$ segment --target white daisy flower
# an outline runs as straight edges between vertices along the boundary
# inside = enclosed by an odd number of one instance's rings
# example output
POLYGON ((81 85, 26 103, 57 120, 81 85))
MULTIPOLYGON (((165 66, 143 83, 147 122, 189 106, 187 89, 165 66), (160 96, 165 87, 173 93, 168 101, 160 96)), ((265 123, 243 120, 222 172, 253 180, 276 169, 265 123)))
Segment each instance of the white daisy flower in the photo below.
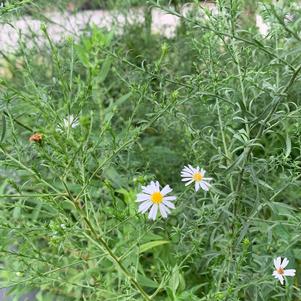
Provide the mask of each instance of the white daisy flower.
POLYGON ((57 131, 61 132, 65 129, 68 129, 77 127, 79 125, 79 121, 77 117, 74 117, 74 115, 68 115, 63 121, 63 123, 58 125, 57 127, 57 131))
POLYGON ((289 261, 287 258, 284 258, 281 264, 281 257, 276 257, 278 258, 274 259, 274 264, 275 270, 272 275, 277 279, 279 280, 282 285, 283 285, 284 281, 284 276, 295 276, 296 269, 289 269, 285 270, 285 267, 288 265, 289 261))
POLYGON ((207 192, 211 186, 212 185, 208 182, 212 180, 212 178, 206 178, 204 177, 206 172, 204 169, 200 169, 198 165, 195 169, 190 165, 186 166, 185 165, 183 169, 181 172, 182 181, 188 183, 185 183, 185 186, 189 185, 194 182, 195 182, 195 191, 198 191, 200 187, 207 192))
POLYGON ((144 213, 148 211, 149 208, 151 208, 148 217, 150 219, 155 220, 157 215, 158 207, 162 217, 165 218, 170 214, 170 209, 176 209, 172 201, 176 200, 176 196, 165 196, 173 190, 167 185, 160 191, 160 185, 158 181, 152 181, 148 186, 142 186, 142 193, 137 194, 137 202, 142 202, 139 206, 138 212, 144 213))

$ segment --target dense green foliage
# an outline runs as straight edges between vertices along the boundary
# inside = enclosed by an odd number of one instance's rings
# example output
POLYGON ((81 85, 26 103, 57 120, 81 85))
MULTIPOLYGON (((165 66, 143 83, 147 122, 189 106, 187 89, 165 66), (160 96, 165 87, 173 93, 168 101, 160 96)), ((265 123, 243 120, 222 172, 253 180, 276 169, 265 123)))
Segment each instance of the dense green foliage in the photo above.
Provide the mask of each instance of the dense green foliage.
MULTIPOLYGON (((168 301, 219 300, 301 300, 299 287, 301 255, 300 246, 301 215, 300 211, 300 164, 301 160, 300 119, 300 35, 301 10, 295 1, 286 1, 273 5, 268 0, 256 7, 270 27, 270 34, 264 38, 255 26, 245 22, 246 2, 241 0, 219 1, 219 15, 195 8, 190 14, 183 16, 175 37, 169 39, 151 33, 149 18, 142 24, 127 25, 122 34, 90 26, 77 38, 68 37, 59 46, 53 43, 47 32, 47 24, 41 28, 48 43, 42 47, 32 47, 23 42, 14 54, 5 54, 1 60, 0 105, 0 261, 0 287, 10 287, 11 295, 18 296, 33 290, 38 291, 37 300, 86 300, 164 300, 168 301), (137 212, 136 194, 152 180, 158 180, 162 185, 169 184, 177 197, 176 208, 167 219, 158 218, 153 222, 137 212), (202 166, 213 179, 213 187, 208 193, 183 186, 179 172, 187 164, 202 166), (289 267, 297 269, 297 274, 282 286, 273 277, 273 258, 283 256, 290 258, 289 267), (58 126, 70 114, 79 117, 79 126, 58 131, 58 126), (29 142, 29 136, 40 132, 44 135, 40 142, 29 142), (208 16, 199 18, 201 12, 208 16)), ((40 8, 36 0, 32 7, 25 3, 25 11, 40 8)), ((174 15, 181 14, 172 8, 164 7, 174 15)), ((7 8, 3 15, 16 13, 7 8)))

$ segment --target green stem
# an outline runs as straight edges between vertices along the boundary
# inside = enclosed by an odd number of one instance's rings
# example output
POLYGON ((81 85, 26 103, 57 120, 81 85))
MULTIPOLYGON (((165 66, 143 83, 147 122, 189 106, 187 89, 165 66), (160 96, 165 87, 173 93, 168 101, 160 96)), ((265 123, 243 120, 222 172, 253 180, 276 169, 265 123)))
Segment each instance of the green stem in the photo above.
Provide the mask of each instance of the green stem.
POLYGON ((150 301, 151 301, 151 299, 141 286, 131 274, 127 270, 105 241, 104 239, 97 234, 94 228, 90 222, 85 216, 84 220, 87 225, 91 231, 97 243, 99 243, 101 248, 105 250, 109 255, 112 260, 119 268, 127 278, 141 294, 145 300, 150 301))
MULTIPOLYGON (((293 74, 289 82, 288 83, 283 89, 277 97, 279 98, 274 101, 274 104, 272 108, 266 117, 261 123, 260 127, 256 136, 254 140, 255 141, 259 139, 263 133, 264 130, 267 123, 270 119, 276 110, 282 98, 281 96, 286 96, 287 91, 289 90, 301 70, 301 65, 299 65, 293 74)), ((241 188, 242 184, 242 180, 245 169, 245 166, 253 148, 252 144, 251 146, 246 146, 245 153, 246 153, 244 159, 240 174, 238 180, 237 184, 236 193, 238 194, 241 188)))
POLYGON ((184 19, 188 22, 189 22, 202 29, 213 32, 219 36, 223 36, 231 38, 245 43, 249 45, 253 46, 258 49, 272 57, 275 58, 291 69, 291 70, 295 71, 295 69, 290 63, 279 57, 274 53, 272 51, 268 50, 266 46, 260 43, 256 40, 249 40, 245 38, 238 36, 233 33, 229 33, 220 31, 209 26, 204 25, 199 23, 199 22, 184 16, 181 14, 173 10, 161 7, 161 6, 154 3, 153 3, 155 7, 162 9, 171 14, 184 19))
POLYGON ((66 196, 66 193, 55 193, 53 194, 49 193, 47 194, 29 194, 25 195, 19 194, 0 194, 0 198, 23 198, 40 197, 57 196, 66 196))
POLYGON ((88 227, 93 236, 93 237, 84 233, 87 237, 93 241, 99 248, 103 250, 104 249, 111 259, 118 267, 132 284, 140 293, 146 301, 151 301, 151 299, 142 287, 125 267, 111 249, 103 238, 99 235, 97 233, 92 224, 86 216, 84 211, 83 211, 81 207, 78 199, 74 199, 67 186, 65 182, 63 180, 63 183, 66 189, 70 199, 73 203, 79 214, 82 216, 85 223, 88 227))

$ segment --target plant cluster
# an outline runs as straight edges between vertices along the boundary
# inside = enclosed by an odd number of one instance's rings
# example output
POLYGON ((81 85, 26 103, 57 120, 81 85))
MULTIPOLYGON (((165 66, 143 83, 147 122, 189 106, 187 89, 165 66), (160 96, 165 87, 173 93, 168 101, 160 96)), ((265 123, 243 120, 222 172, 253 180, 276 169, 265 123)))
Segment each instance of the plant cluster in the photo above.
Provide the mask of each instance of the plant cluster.
MULTIPOLYGON (((37 300, 91 300, 228 301, 249 300, 255 301, 301 300, 299 287, 301 254, 300 243, 300 168, 301 164, 300 83, 300 32, 301 10, 298 1, 268 1, 218 0, 216 13, 202 8, 197 0, 185 13, 176 6, 164 6, 159 2, 148 2, 144 23, 127 24, 120 33, 116 28, 109 31, 89 25, 79 36, 68 36, 59 44, 54 43, 47 28, 47 19, 41 30, 48 44, 27 44, 27 38, 34 42, 36 37, 23 37, 14 53, 1 53, 0 66, 0 287, 16 298, 32 292, 37 300), (181 19, 175 37, 169 39, 151 32, 151 11, 156 6, 181 19), (245 16, 252 12, 260 13, 269 28, 267 36, 261 34, 255 24, 256 15, 245 16), (161 188, 159 183, 169 183, 161 188)), ((6 22, 16 14, 39 9, 39 2, 22 0, 0 8, 0 22, 6 22)))

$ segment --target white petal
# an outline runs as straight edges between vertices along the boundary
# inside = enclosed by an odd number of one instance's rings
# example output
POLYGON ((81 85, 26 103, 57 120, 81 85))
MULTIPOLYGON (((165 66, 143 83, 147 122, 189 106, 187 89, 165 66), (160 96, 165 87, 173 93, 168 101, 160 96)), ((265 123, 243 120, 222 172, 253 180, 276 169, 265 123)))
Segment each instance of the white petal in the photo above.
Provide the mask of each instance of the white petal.
POLYGON ((184 167, 182 170, 182 172, 186 172, 190 174, 193 174, 194 172, 194 170, 191 170, 189 167, 185 166, 184 167))
POLYGON ((149 219, 155 220, 156 218, 157 213, 158 209, 158 205, 157 204, 153 204, 153 205, 148 216, 149 219))
POLYGON ((162 190, 161 192, 163 195, 164 196, 172 191, 172 190, 169 185, 166 185, 162 190))
POLYGON ((273 271, 273 274, 272 275, 276 277, 274 278, 278 278, 278 272, 277 271, 273 271))
POLYGON ((175 205, 169 201, 165 199, 163 199, 163 204, 170 208, 175 209, 175 205))
POLYGON ((191 176, 192 174, 192 172, 190 170, 186 169, 187 170, 183 170, 182 169, 181 174, 186 174, 191 176))
POLYGON ((197 192, 198 191, 200 187, 200 183, 199 182, 195 182, 195 191, 197 192))
POLYGON ((140 205, 138 211, 138 212, 145 213, 150 207, 153 203, 151 201, 147 201, 141 204, 140 205))
POLYGON ((198 170, 194 168, 190 165, 188 165, 188 166, 193 173, 194 173, 198 170))
POLYGON ((151 183, 149 185, 152 190, 153 188, 153 191, 156 191, 156 185, 154 181, 151 181, 151 183))
POLYGON ((202 174, 203 178, 206 172, 202 167, 201 172, 201 176, 202 174))
POLYGON ((192 177, 192 173, 185 172, 181 172, 181 176, 184 177, 192 177))
POLYGON ((184 169, 183 168, 183 172, 186 172, 192 175, 194 174, 194 171, 193 171, 187 167, 184 169))
POLYGON ((158 181, 156 181, 156 187, 157 191, 160 191, 160 185, 158 181))
POLYGON ((287 276, 295 276, 296 270, 294 269, 287 269, 289 270, 284 270, 284 275, 287 276))
POLYGON ((188 181, 192 181, 190 180, 194 181, 193 180, 190 176, 190 178, 182 178, 182 179, 183 182, 188 181))
POLYGON ((164 203, 163 201, 164 207, 164 209, 168 215, 169 213, 170 215, 171 211, 164 203))
POLYGON ((287 265, 288 265, 289 261, 287 258, 284 258, 281 264, 281 266, 284 270, 287 265))
POLYGON ((176 196, 166 196, 168 197, 164 197, 163 200, 164 201, 172 201, 176 200, 176 196))
POLYGON ((282 275, 278 275, 277 277, 279 280, 281 284, 282 286, 284 282, 284 279, 282 275))
POLYGON ((200 183, 201 188, 206 191, 210 190, 209 189, 209 187, 208 187, 206 182, 202 181, 200 183))
POLYGON ((191 184, 194 180, 190 180, 189 182, 185 183, 185 186, 187 186, 191 184))
POLYGON ((167 208, 169 207, 164 206, 166 207, 164 207, 167 214, 170 214, 172 212, 167 208))
POLYGON ((160 211, 161 215, 163 218, 167 218, 167 215, 166 208, 163 204, 162 202, 159 206, 160 211))
POLYGON ((276 257, 278 258, 274 259, 274 265, 276 269, 276 270, 280 268, 281 262, 281 257, 276 257))
POLYGON ((210 188, 212 185, 212 184, 208 182, 208 181, 203 179, 201 182, 206 183, 204 184, 210 188))
POLYGON ((191 169, 187 166, 183 166, 185 167, 181 170, 181 172, 185 172, 192 173, 191 169))
POLYGON ((62 130, 61 125, 59 125, 56 127, 56 131, 62 133, 63 132, 63 128, 62 130))
POLYGON ((142 193, 138 193, 140 194, 137 194, 137 198, 136 202, 142 202, 150 199, 150 195, 142 193))
POLYGON ((70 128, 68 127, 75 128, 77 126, 78 126, 79 123, 78 118, 74 117, 74 115, 71 115, 67 116, 63 121, 65 129, 66 128, 70 128))
POLYGON ((79 122, 77 118, 72 122, 72 128, 74 128, 78 126, 79 124, 79 122))
POLYGON ((145 193, 152 194, 154 192, 154 188, 153 190, 152 186, 148 185, 146 187, 142 186, 142 191, 145 193))

